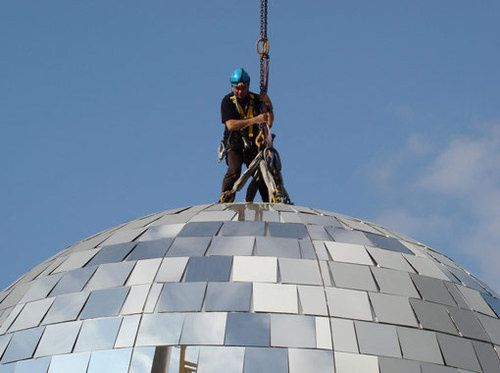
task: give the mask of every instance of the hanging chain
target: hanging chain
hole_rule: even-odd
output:
[[[260,93],[267,93],[268,86],[269,66],[269,43],[267,35],[267,27],[268,5],[268,0],[261,0],[260,7],[260,36],[257,42],[257,52],[260,56]]]

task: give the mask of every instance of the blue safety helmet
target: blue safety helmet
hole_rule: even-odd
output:
[[[239,68],[235,69],[230,78],[231,86],[237,86],[240,82],[244,83],[248,85],[250,82],[250,77],[246,71],[242,68]]]

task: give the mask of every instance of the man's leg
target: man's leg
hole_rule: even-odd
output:
[[[257,189],[258,188],[261,198],[263,202],[269,202],[269,200],[267,188],[261,176],[257,181],[253,176],[250,184],[249,184],[246,195],[246,201],[253,201],[255,197]],[[244,154],[243,159],[247,167],[248,167],[253,160],[258,154],[258,151],[255,147],[254,149]]]
[[[233,188],[234,184],[239,177],[241,173],[241,169],[243,162],[243,155],[241,151],[236,151],[232,149],[228,149],[226,157],[228,167],[222,183],[222,187],[221,200],[224,194],[224,193],[229,191]],[[232,201],[230,197],[226,202],[230,202],[234,201],[234,196],[232,196]]]

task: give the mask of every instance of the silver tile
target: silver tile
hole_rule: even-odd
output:
[[[221,236],[217,236],[213,238],[206,255],[227,255],[232,256],[237,255],[239,256],[252,255],[255,239],[255,237],[243,236],[233,237]]]
[[[411,274],[412,279],[423,299],[430,301],[447,305],[456,306],[456,304],[453,298],[445,286],[443,281],[438,279]]]
[[[351,320],[335,318],[330,318],[330,322],[332,334],[333,346],[334,350],[337,351],[359,353],[357,339],[353,321]]]
[[[334,365],[332,353],[331,351],[312,350],[302,349],[295,349],[291,348],[288,353],[289,361],[289,373],[311,373],[311,367],[314,367],[314,373],[330,373],[334,372]]]
[[[325,230],[323,226],[321,225],[306,225],[307,230],[311,239],[318,240],[330,240],[331,238]]]
[[[186,266],[189,259],[188,257],[174,257],[172,258],[164,258],[157,275],[155,282],[179,282],[183,275]]]
[[[403,358],[413,360],[420,360],[422,361],[440,364],[444,364],[437,341],[435,332],[431,332],[414,329],[404,328],[397,328],[400,343],[403,355]]]
[[[401,325],[413,326],[417,327],[418,324],[408,300],[408,298],[399,296],[376,293],[369,293],[370,298],[378,321],[386,323]]]
[[[471,342],[463,338],[456,337],[443,334],[438,334],[437,337],[446,365],[462,368],[475,371],[481,371],[481,369]]]
[[[39,328],[30,329],[18,332],[14,334],[2,358],[2,362],[3,364],[19,360],[31,358],[32,357],[38,343],[44,330],[44,327],[37,327]]]
[[[160,257],[155,259],[151,259],[141,260],[137,261],[135,266],[127,281],[128,286],[147,284],[152,283],[156,275],[162,260]]]
[[[373,267],[371,269],[374,276],[379,287],[381,292],[391,294],[399,295],[403,296],[416,298],[420,298],[419,294],[410,278],[408,273],[389,269]]]
[[[279,258],[278,260],[281,279],[281,283],[286,283],[308,285],[322,285],[322,281],[318,265],[316,260],[295,259],[285,258]]]
[[[402,357],[397,334],[395,326],[374,323],[355,321],[355,327],[359,345],[360,353],[390,357],[400,358]]]
[[[173,238],[177,236],[184,226],[184,224],[170,224],[166,225],[160,225],[150,226],[137,240],[138,242],[151,241],[155,241],[165,239]]]
[[[155,353],[155,347],[140,347],[134,349],[130,366],[129,373],[151,373],[152,369],[153,361]]]
[[[92,258],[100,249],[92,249],[84,251],[76,252],[69,255],[67,259],[58,267],[54,271],[54,273],[65,272],[81,268],[92,259]]]
[[[113,316],[118,315],[127,296],[129,288],[114,288],[112,289],[106,289],[93,291],[90,295],[81,313],[80,318],[83,319],[89,319],[99,317]]]
[[[244,348],[236,347],[201,347],[200,350],[198,371],[201,373],[218,373],[222,372],[227,373],[243,373],[244,354],[245,350]]]
[[[47,373],[49,366],[50,362],[50,358],[39,358],[41,359],[36,359],[24,361],[21,361],[16,364],[15,373]]]
[[[174,345],[179,344],[180,337],[184,320],[184,314],[179,314],[174,313],[170,314],[147,314],[143,315],[137,338],[136,345],[139,346]]]
[[[132,349],[116,349],[118,350],[97,351],[93,352],[91,356],[87,373],[106,373],[110,372],[117,373],[128,373],[129,365]]]
[[[52,304],[55,298],[48,298],[26,304],[21,312],[9,329],[10,332],[34,327],[38,326]]]
[[[316,339],[315,318],[311,316],[293,315],[271,314],[271,346],[278,347],[316,348]]]
[[[409,264],[404,258],[402,254],[381,249],[369,247],[367,247],[367,250],[374,259],[379,266],[385,268],[393,269],[406,272],[413,273],[415,272]]]
[[[99,319],[85,320],[82,325],[80,333],[74,349],[75,352],[79,352],[104,349],[110,349],[114,346],[122,320],[122,318],[105,318],[103,319]]]
[[[195,312],[201,310],[207,284],[204,282],[193,282],[191,283],[166,283],[160,296],[157,307],[158,312],[167,312],[190,311]]]
[[[56,296],[62,294],[77,292],[81,291],[87,283],[97,269],[96,267],[92,267],[88,268],[83,268],[71,271],[64,274],[64,275],[58,283],[54,288],[50,294],[52,296]]]
[[[265,223],[257,221],[233,221],[231,222],[225,222],[221,230],[220,234],[224,236],[265,236]]]
[[[496,345],[500,345],[500,319],[486,316],[480,314],[476,315],[479,317],[481,323],[485,329],[490,338],[491,338],[492,342],[496,344]]]
[[[281,257],[290,258],[300,258],[300,249],[299,244],[297,239],[288,238],[270,237],[256,237],[256,255],[263,256]]]
[[[333,349],[330,322],[329,318],[325,317],[315,317],[316,337],[316,348],[321,349],[326,349],[331,350]]]
[[[449,316],[445,307],[441,305],[410,298],[410,302],[423,328],[426,329],[444,332],[446,333],[458,335],[458,332]]]
[[[210,222],[231,221],[235,216],[237,212],[227,210],[225,211],[202,211],[197,214],[191,218],[189,222]]]
[[[454,368],[435,364],[427,363],[422,363],[421,365],[422,373],[456,373],[460,371]]]
[[[216,282],[224,282],[229,280],[230,273],[231,269],[232,257],[228,256],[209,256],[205,257],[193,257],[189,259],[187,267],[184,281],[189,282],[211,281]]]
[[[473,345],[481,366],[483,373],[494,373],[500,371],[500,361],[499,357],[496,353],[491,344],[484,343],[475,341],[472,341]]]
[[[82,353],[75,353],[66,355],[54,356],[51,361],[48,373],[86,373],[88,364],[90,359],[90,352],[86,352]]]
[[[221,282],[223,283],[209,283],[208,285],[205,303],[204,307],[205,311],[241,311],[248,312],[250,309],[252,287],[251,283]]]
[[[203,256],[207,250],[209,244],[212,238],[208,237],[177,237],[172,244],[166,255],[168,257],[198,256]]]
[[[2,356],[9,343],[11,338],[12,338],[12,334],[9,334],[5,335],[0,335],[0,357]]]
[[[180,344],[185,345],[224,345],[224,340],[226,321],[226,313],[221,313],[213,312],[211,313],[194,313],[186,315],[181,337]]]
[[[304,224],[298,223],[280,223],[268,222],[268,228],[270,236],[275,237],[294,238],[298,239],[309,238],[308,232]]]
[[[353,354],[342,352],[337,352],[336,350],[335,354],[335,365],[337,373],[351,373],[355,372],[372,373],[379,373],[378,364],[378,360],[376,356],[372,356]]]
[[[159,239],[152,241],[147,241],[139,242],[135,247],[131,253],[127,257],[128,261],[134,260],[151,259],[156,258],[160,258],[164,257],[167,251],[170,247],[174,239]]]
[[[133,347],[141,318],[141,315],[134,315],[132,316],[128,316],[124,317],[118,335],[117,339],[115,343],[115,348]]]
[[[37,357],[53,355],[69,353],[72,351],[74,345],[82,323],[81,321],[74,321],[76,322],[61,323],[47,326],[35,353],[35,357]]]
[[[244,373],[288,373],[288,356],[287,349],[269,348],[245,348],[244,365]]]
[[[214,236],[216,235],[223,223],[221,222],[214,221],[212,222],[194,222],[186,224],[178,235],[180,237],[195,237]]]
[[[419,274],[423,276],[427,276],[443,280],[449,280],[447,276],[441,271],[433,261],[425,257],[422,257],[410,255],[405,255],[406,260],[414,267]]]
[[[372,291],[377,291],[378,289],[368,266],[337,262],[331,262],[329,263],[331,270],[332,276],[336,287]]]
[[[144,306],[144,313],[150,313],[154,312],[155,309],[159,298],[163,288],[163,284],[159,284],[155,283],[153,284],[152,284]]]
[[[125,282],[133,268],[136,262],[122,262],[120,263],[113,263],[100,265],[95,273],[89,281],[85,289],[90,291],[98,289],[108,288],[122,286]]]
[[[328,252],[325,246],[325,241],[315,240],[312,241],[312,242],[315,252],[316,250],[316,255],[319,260],[325,261],[329,261],[330,259]]]
[[[270,319],[268,314],[236,313],[227,313],[227,320],[225,340],[225,345],[246,346],[259,346],[266,347],[270,345]]]
[[[139,228],[129,229],[124,227],[117,230],[108,238],[101,244],[107,245],[111,245],[123,243],[127,243],[133,240],[142,234],[145,230],[145,228]]]
[[[76,320],[86,301],[88,297],[89,293],[87,292],[82,292],[78,293],[64,294],[57,297],[56,298],[42,322],[42,324],[49,324]]]
[[[104,246],[100,250],[86,265],[86,267],[97,266],[103,264],[120,262],[124,260],[124,259],[136,245],[136,243],[130,242],[126,242],[120,244]]]
[[[315,249],[311,240],[309,239],[302,239],[300,240],[299,241],[299,245],[301,253],[301,258],[306,259],[310,259],[317,260]]]
[[[367,252],[364,246],[360,245],[346,243],[332,242],[326,241],[325,245],[330,255],[334,261],[366,265],[373,265],[373,262]]]
[[[362,232],[358,231],[347,230],[339,228],[333,227],[325,227],[328,233],[333,237],[336,242],[350,243],[354,244],[367,245],[373,245],[372,243]]]
[[[488,337],[479,321],[472,311],[459,309],[454,307],[448,307],[448,311],[458,329],[464,337],[472,338],[481,340],[490,341],[489,337]]]
[[[314,315],[327,316],[328,312],[326,304],[325,293],[324,289],[322,287],[312,286],[298,286],[299,301],[301,309],[301,313],[310,315]]]
[[[380,373],[399,373],[403,372],[406,373],[422,373],[420,369],[420,364],[415,361],[400,359],[389,358],[379,357],[379,365]]]
[[[120,312],[120,313],[125,315],[130,314],[137,314],[142,312],[148,295],[151,287],[150,283],[143,285],[131,286],[129,292]]]
[[[63,274],[54,274],[54,275],[43,277],[38,279],[33,282],[29,289],[19,303],[26,303],[32,301],[41,299],[46,297],[51,291],[60,279]]]
[[[366,292],[352,290],[333,288],[326,288],[326,294],[331,316],[371,321],[372,319],[372,314],[367,294]]]
[[[496,315],[485,301],[478,291],[459,285],[457,285],[459,290],[464,297],[468,305],[474,310],[489,316],[496,317]]]
[[[233,281],[250,282],[277,282],[277,258],[273,257],[257,257],[235,256],[233,260],[233,264],[231,280]]]
[[[297,287],[293,285],[269,284],[263,283],[254,283],[253,288],[253,303],[254,311],[259,312],[271,312],[290,313],[294,314],[298,313]]]
[[[404,253],[409,254],[413,254],[409,249],[398,240],[392,237],[387,237],[367,232],[365,234],[372,243],[370,246],[379,247],[379,248],[391,251]]]

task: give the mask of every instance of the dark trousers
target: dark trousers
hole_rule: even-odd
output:
[[[240,176],[243,163],[248,167],[257,154],[257,148],[248,151],[236,150],[230,149],[227,151],[226,160],[228,167],[227,171],[224,177],[222,185],[222,192],[226,191],[231,190],[234,184]],[[259,180],[258,185],[259,192],[261,196],[263,202],[269,202],[267,187],[265,185],[262,180]],[[247,197],[252,194],[247,193]],[[251,199],[253,200],[253,196]]]

